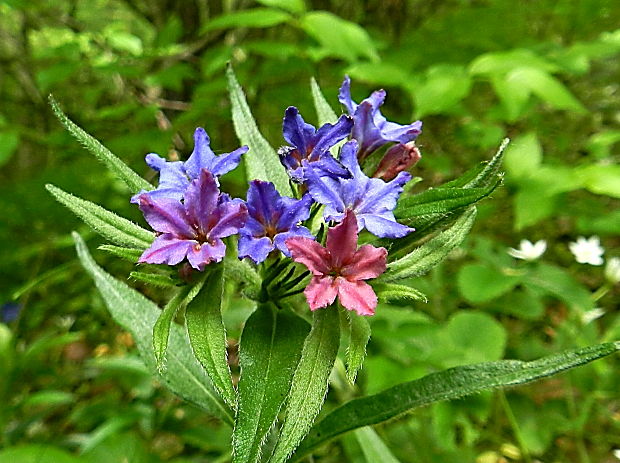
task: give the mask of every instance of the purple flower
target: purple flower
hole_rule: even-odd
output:
[[[310,194],[314,200],[326,206],[324,210],[324,219],[329,220],[342,221],[347,210],[352,210],[356,215],[359,230],[365,228],[376,236],[393,238],[402,237],[414,230],[397,222],[392,212],[403,189],[403,185],[411,179],[411,175],[406,172],[400,172],[391,182],[386,182],[380,179],[367,177],[361,170],[356,156],[358,145],[355,140],[351,140],[342,147],[340,161],[352,174],[352,178],[348,179],[340,178],[319,177],[315,171],[309,171],[307,182]]]
[[[139,197],[146,193],[151,197],[164,197],[182,199],[185,192],[189,185],[191,180],[197,179],[202,169],[207,169],[215,176],[221,176],[237,167],[241,160],[241,156],[249,150],[246,145],[230,153],[226,153],[216,156],[210,147],[210,139],[205,130],[199,127],[194,132],[194,149],[187,161],[167,161],[153,152],[148,154],[145,159],[148,166],[159,172],[159,184],[157,189],[148,192],[142,191],[132,197],[131,203],[139,203]]]
[[[398,144],[394,145],[388,149],[376,169],[373,177],[381,178],[387,181],[391,180],[397,176],[397,174],[415,165],[421,158],[421,153],[413,141],[403,144]]]
[[[139,262],[143,263],[176,265],[186,257],[192,267],[202,271],[208,263],[221,261],[225,254],[225,245],[221,238],[236,234],[246,221],[248,214],[246,205],[240,200],[232,200],[226,195],[220,195],[215,178],[210,171],[203,169],[195,180],[190,182],[184,196],[184,202],[174,198],[150,195],[146,193],[138,196],[139,206],[149,224],[159,234],[152,244],[140,257]]]
[[[287,256],[291,255],[284,241],[292,237],[314,238],[308,229],[297,224],[309,217],[309,212],[312,198],[307,194],[299,200],[279,195],[272,183],[258,180],[254,180],[250,184],[247,197],[247,205],[249,216],[245,225],[240,231],[239,245],[239,258],[250,257],[256,264],[264,261],[270,252],[277,248]]]
[[[361,161],[375,150],[390,142],[395,142],[404,144],[413,140],[421,133],[422,121],[416,121],[409,125],[402,125],[388,121],[381,113],[379,108],[384,102],[386,95],[384,90],[375,91],[358,105],[351,100],[350,85],[350,78],[346,75],[339,91],[339,100],[347,109],[354,120],[354,124],[351,137],[359,142],[360,148],[358,155]]]
[[[0,308],[0,321],[5,323],[9,323],[17,319],[23,307],[21,304],[9,302],[4,304]]]
[[[346,115],[341,116],[335,124],[325,124],[317,130],[312,125],[305,123],[297,108],[292,106],[287,108],[283,122],[283,132],[284,138],[291,146],[281,147],[278,152],[281,162],[286,168],[291,178],[298,183],[304,183],[306,179],[306,171],[311,168],[317,170],[321,176],[325,175],[335,177],[351,176],[349,172],[336,160],[329,154],[329,149],[349,135],[353,126],[353,119]]]

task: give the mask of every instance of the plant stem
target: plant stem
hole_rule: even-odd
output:
[[[518,444],[524,460],[527,463],[532,463],[531,457],[525,443],[521,433],[520,428],[508,401],[503,390],[499,390],[498,392],[501,404],[508,419]]]

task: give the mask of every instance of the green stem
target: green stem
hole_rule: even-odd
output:
[[[611,285],[608,283],[606,283],[594,292],[591,296],[594,302],[596,302],[606,295],[609,291],[611,289]]]
[[[571,374],[567,374],[567,384],[568,388],[567,397],[567,403],[572,422],[575,423],[578,421],[578,412],[574,394],[573,391]],[[583,430],[581,425],[578,429],[574,430],[575,434],[576,446],[578,451],[580,463],[591,463],[585,444],[583,437]]]
[[[518,444],[524,460],[527,463],[532,463],[531,457],[527,448],[524,441],[519,425],[507,399],[503,390],[499,390],[498,393],[502,406],[511,426],[513,432]]]

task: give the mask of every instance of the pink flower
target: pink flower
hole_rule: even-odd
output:
[[[360,315],[373,315],[377,304],[377,297],[370,285],[363,281],[381,275],[386,269],[387,249],[364,245],[357,249],[358,233],[357,221],[354,212],[348,210],[343,221],[338,225],[328,230],[326,248],[311,239],[300,237],[293,237],[285,241],[294,261],[304,264],[314,275],[304,292],[311,310],[315,310],[332,304],[337,296],[344,307],[355,311]]]

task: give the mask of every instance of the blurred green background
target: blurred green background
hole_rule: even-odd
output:
[[[76,228],[94,250],[101,240],[52,199],[43,186],[48,182],[140,222],[140,213],[128,203],[128,191],[59,126],[46,101],[52,92],[68,115],[149,180],[155,176],[142,162],[147,152],[184,158],[191,152],[194,127],[205,126],[216,152],[227,152],[239,146],[232,127],[224,75],[226,62],[232,62],[262,131],[275,147],[282,144],[281,119],[286,106],[297,105],[308,122],[316,122],[308,82],[315,76],[333,107],[344,74],[351,75],[353,96],[358,101],[380,86],[389,91],[383,114],[402,124],[421,117],[425,128],[417,141],[424,157],[411,173],[422,178],[414,192],[449,180],[481,160],[489,159],[504,136],[514,140],[507,154],[505,185],[482,204],[474,231],[464,247],[430,274],[410,282],[429,296],[429,304],[380,307],[372,320],[373,334],[358,393],[371,393],[438,369],[471,362],[510,358],[528,360],[569,348],[620,338],[620,286],[605,280],[603,267],[576,263],[566,245],[580,236],[599,235],[607,258],[620,255],[620,4],[615,0],[366,0],[171,1],[167,0],[0,0],[0,285],[0,449],[1,462],[228,462],[230,429],[170,395],[153,381],[133,351],[131,337],[112,322],[99,296],[76,260],[69,233]],[[620,447],[620,377],[617,356],[533,385],[436,405],[376,429],[397,459],[403,462],[614,462],[613,450]],[[375,462],[352,434],[327,446],[316,462]],[[522,239],[547,240],[548,250],[537,263],[519,262],[505,253]],[[232,342],[252,307],[233,297],[225,316]],[[96,250],[97,260],[122,279],[132,266]],[[225,190],[244,197],[245,174],[239,169],[223,178]],[[327,409],[351,394],[334,383]],[[155,290],[135,284],[157,301],[163,298]]]

